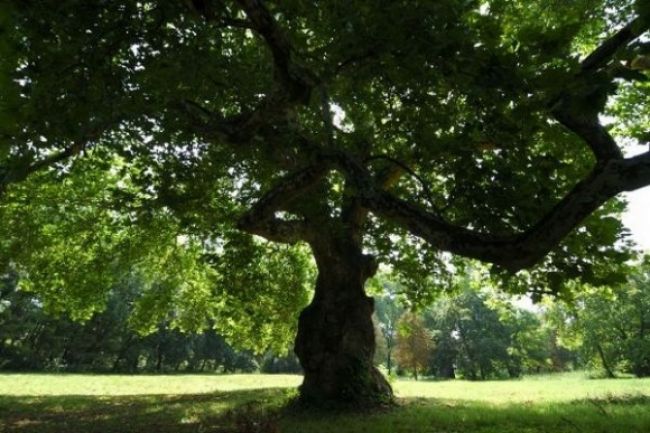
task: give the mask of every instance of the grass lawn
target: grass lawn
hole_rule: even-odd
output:
[[[300,376],[282,375],[186,375],[156,376],[20,374],[0,374],[0,433],[42,433],[57,432],[74,433],[217,432],[250,433],[254,432],[337,433],[357,432],[524,433],[542,432],[555,433],[650,433],[650,379],[588,379],[582,374],[544,376],[514,381],[482,382],[449,381],[445,382],[399,381],[393,384],[400,403],[394,410],[372,413],[350,414],[298,413],[282,409],[295,394],[295,388],[300,382]]]

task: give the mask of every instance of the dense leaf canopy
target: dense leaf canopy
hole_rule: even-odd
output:
[[[224,334],[244,329],[262,346],[288,340],[288,329],[268,325],[296,312],[307,300],[312,267],[304,244],[322,232],[345,230],[362,240],[365,249],[402,276],[410,299],[424,303],[468,257],[495,264],[495,273],[533,267],[511,281],[511,290],[564,291],[572,278],[599,284],[617,279],[630,250],[618,216],[625,206],[615,195],[650,184],[650,154],[624,159],[619,144],[638,154],[650,128],[648,62],[650,13],[645,0],[542,0],[328,1],[190,0],[181,2],[78,0],[2,1],[0,20],[0,256],[20,273],[23,287],[39,292],[49,307],[83,318],[100,308],[109,289],[134,272],[149,283],[142,300],[142,329],[152,328],[159,317],[171,314],[179,327],[194,328],[216,321]],[[245,232],[287,245],[269,243]]]

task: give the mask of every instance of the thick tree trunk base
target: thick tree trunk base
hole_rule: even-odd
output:
[[[342,231],[331,233],[310,242],[319,271],[312,303],[300,314],[297,335],[294,348],[304,372],[304,380],[300,390],[300,403],[323,408],[369,408],[385,406],[393,402],[392,388],[380,372],[374,367],[375,339],[373,322],[374,300],[365,295],[364,286],[366,280],[376,272],[377,265],[373,257],[362,253],[358,237]]]
[[[389,408],[395,405],[394,395],[391,387],[384,377],[376,368],[372,368],[359,373],[357,377],[348,381],[337,394],[323,393],[320,386],[306,381],[299,388],[300,393],[297,401],[300,407],[311,409],[315,408],[323,410],[368,410]]]
[[[304,381],[300,389],[300,402],[310,406],[326,407],[367,408],[389,405],[393,400],[392,388],[385,378],[373,365],[375,342],[374,329],[371,319],[374,307],[374,301],[358,290],[353,292],[337,292],[334,296],[316,297],[313,303],[302,312],[299,321],[299,329],[295,345],[295,351],[299,358],[304,372]]]

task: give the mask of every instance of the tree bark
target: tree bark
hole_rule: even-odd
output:
[[[301,400],[307,404],[325,405],[329,403],[339,405],[375,406],[392,402],[392,389],[384,377],[373,365],[375,346],[374,328],[371,318],[374,308],[374,300],[364,293],[364,282],[375,273],[377,267],[373,257],[363,254],[355,237],[343,234],[339,237],[329,234],[320,236],[310,242],[317,263],[318,273],[314,298],[310,305],[304,309],[299,318],[298,332],[295,343],[295,352],[299,359],[304,372],[304,380],[300,390]]]

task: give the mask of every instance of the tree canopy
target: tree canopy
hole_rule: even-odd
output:
[[[68,310],[82,319],[102,307],[112,282],[139,272],[151,288],[138,300],[144,311],[172,315],[179,327],[197,327],[218,316],[225,335],[253,330],[245,341],[262,346],[285,340],[295,323],[281,319],[305,306],[311,277],[306,244],[312,249],[318,271],[314,301],[301,315],[296,351],[307,373],[303,391],[349,397],[365,387],[341,389],[343,365],[370,369],[374,343],[363,283],[384,262],[402,277],[414,302],[426,302],[468,258],[494,264],[494,275],[516,275],[511,290],[568,293],[575,278],[595,285],[620,280],[630,249],[618,216],[625,206],[617,194],[650,185],[650,153],[637,151],[647,143],[650,124],[648,68],[650,8],[644,0],[540,0],[332,1],[188,0],[184,2],[46,0],[40,2],[3,0],[0,15],[0,218],[0,256],[18,271],[24,288],[39,291],[54,311]],[[639,155],[626,158],[621,146],[628,146]]]

